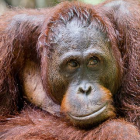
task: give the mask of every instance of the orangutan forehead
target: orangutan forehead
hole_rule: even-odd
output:
[[[98,23],[95,21],[90,24],[87,26],[86,26],[87,24],[82,21],[81,21],[75,17],[65,25],[63,24],[61,25],[60,23],[54,30],[55,34],[54,35],[53,41],[55,42],[57,48],[58,45],[61,50],[61,46],[62,48],[66,48],[66,47],[70,49],[74,47],[82,49],[80,48],[84,47],[85,49],[91,45],[100,45],[104,44],[109,41],[107,37],[106,33],[102,32],[99,27]]]
[[[75,48],[81,49],[82,47],[85,49],[91,45],[89,44],[97,44],[101,46],[103,46],[104,42],[109,42],[109,40],[107,37],[107,35],[106,30],[104,26],[98,18],[100,18],[90,9],[81,7],[79,7],[83,9],[78,10],[80,9],[74,7],[74,8],[67,9],[67,11],[63,10],[65,11],[61,12],[54,17],[52,17],[48,25],[47,24],[46,36],[47,46],[48,46],[52,49],[54,49],[56,47],[60,48],[58,49],[64,48],[68,48],[70,49],[74,47]]]

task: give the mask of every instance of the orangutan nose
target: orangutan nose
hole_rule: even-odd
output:
[[[82,83],[79,87],[79,92],[85,94],[90,94],[92,89],[90,84],[87,83],[87,84]]]

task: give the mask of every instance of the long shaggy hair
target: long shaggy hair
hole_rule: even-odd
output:
[[[80,140],[89,139],[99,140],[100,139],[104,140],[108,139],[109,140],[113,139],[118,140],[138,140],[140,137],[137,128],[140,129],[140,123],[139,119],[140,115],[140,73],[139,75],[140,67],[140,13],[140,3],[137,1],[126,0],[116,2],[112,1],[108,1],[99,5],[95,6],[78,3],[73,3],[65,2],[53,8],[40,10],[27,10],[15,9],[8,12],[0,17],[0,115],[0,139],[42,139],[54,140],[59,139],[70,139],[68,140],[76,139]],[[19,78],[19,73],[21,73],[25,63],[28,59],[36,61],[41,65],[42,48],[46,47],[49,53],[51,50],[53,34],[53,27],[60,22],[64,24],[75,16],[88,22],[91,22],[93,18],[98,22],[102,31],[107,33],[109,40],[111,43],[111,48],[116,59],[121,72],[118,74],[119,84],[118,92],[114,95],[113,99],[115,107],[117,110],[117,117],[122,119],[109,120],[101,124],[101,125],[90,130],[82,130],[73,126],[62,117],[58,117],[36,108],[26,102],[22,95],[23,90]],[[41,70],[44,66],[40,66]]]

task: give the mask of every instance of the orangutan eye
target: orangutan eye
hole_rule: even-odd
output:
[[[68,63],[68,66],[72,68],[77,68],[79,66],[78,62],[74,60],[70,60]]]
[[[92,59],[91,57],[88,63],[88,64],[90,67],[93,66],[97,65],[99,63],[99,59],[96,57],[92,57]]]

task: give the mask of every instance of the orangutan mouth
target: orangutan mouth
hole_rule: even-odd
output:
[[[71,114],[68,115],[72,118],[72,119],[80,121],[84,120],[88,120],[92,118],[94,118],[101,114],[103,111],[104,113],[105,108],[106,110],[106,105],[104,106],[100,109],[95,112],[92,113],[87,115],[81,116],[75,116]]]

